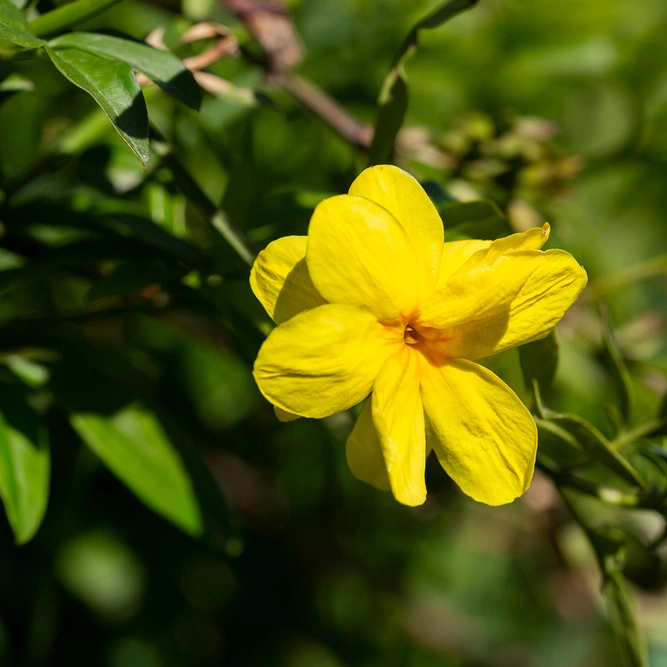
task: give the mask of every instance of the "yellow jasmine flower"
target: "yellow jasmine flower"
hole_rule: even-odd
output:
[[[249,278],[255,294],[277,325],[260,349],[253,371],[257,384],[283,421],[302,416],[321,419],[366,400],[345,448],[349,466],[354,476],[379,488],[391,489],[397,501],[414,507],[426,499],[424,473],[426,457],[433,449],[444,469],[466,494],[489,505],[507,504],[525,492],[532,480],[537,446],[536,427],[531,415],[510,387],[476,361],[496,353],[547,336],[586,285],[587,275],[570,254],[561,250],[540,251],[550,234],[548,225],[494,241],[469,240],[444,243],[443,221],[416,179],[394,166],[382,165],[365,170],[353,183],[348,194],[327,199],[315,208],[306,237],[292,236],[273,241],[257,258]]]

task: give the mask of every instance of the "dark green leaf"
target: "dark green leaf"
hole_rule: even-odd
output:
[[[60,35],[49,42],[49,47],[55,49],[74,48],[115,61],[121,61],[150,78],[166,92],[193,109],[198,110],[201,103],[201,91],[192,74],[175,55],[170,52],[156,49],[144,43],[109,35],[79,32]]]
[[[558,464],[559,467],[566,468],[576,467],[584,464],[589,460],[585,451],[573,436],[566,430],[554,422],[536,417],[535,421],[538,428],[539,445],[538,458],[546,458]]]
[[[116,60],[112,60],[76,49],[47,47],[47,51],[53,63],[68,80],[90,94],[107,115],[118,132],[146,169],[149,161],[148,116],[144,99],[130,65]]]
[[[447,241],[473,238],[478,239],[495,239],[512,233],[512,229],[501,211],[493,202],[485,200],[470,202],[455,202],[445,203],[439,207],[445,230]]]
[[[664,497],[667,493],[667,447],[656,442],[642,439],[634,443],[633,450],[628,457],[632,464],[639,472],[646,481],[650,489],[655,495]]]
[[[645,667],[649,666],[645,641],[633,612],[630,597],[624,577],[619,571],[612,571],[605,576],[603,591],[606,603],[609,621],[614,631],[619,650],[619,654],[623,663],[627,667]]]
[[[547,413],[547,418],[557,423],[573,436],[578,443],[588,452],[591,457],[606,466],[620,477],[633,486],[647,491],[647,484],[635,468],[618,452],[598,429],[580,416],[572,414],[563,414]]]
[[[71,416],[71,423],[85,443],[96,453],[109,469],[125,483],[144,503],[191,535],[201,535],[202,525],[199,507],[191,483],[180,458],[165,434],[159,422],[151,412],[138,407],[127,407],[111,417],[89,413],[79,413]]]
[[[37,37],[31,32],[26,19],[22,12],[9,0],[0,0],[0,38],[5,39],[11,42],[27,48],[37,48],[43,45],[45,42]]]
[[[408,93],[407,80],[404,69],[405,64],[418,48],[418,36],[421,29],[429,29],[439,27],[458,13],[475,5],[478,0],[451,0],[441,5],[425,18],[415,25],[403,42],[394,58],[392,66],[384,80],[379,98],[379,111],[372,143],[369,152],[369,165],[384,163],[391,159],[394,149],[395,140],[403,123],[408,103]]]
[[[657,429],[656,434],[660,434],[667,435],[667,392],[665,392],[660,403],[656,416],[658,420],[662,421],[662,425]]]
[[[50,457],[46,441],[46,432],[41,427],[38,417],[25,407],[26,419],[14,413],[10,424],[0,412],[0,496],[4,504],[8,519],[16,538],[18,544],[26,543],[33,537],[40,525],[48,504],[50,465]]]
[[[558,364],[558,345],[554,331],[546,337],[540,340],[532,342],[518,348],[521,367],[525,383],[528,390],[532,390],[533,380],[537,381],[540,391],[545,392],[550,386],[555,376]]]
[[[456,203],[457,201],[440,183],[434,180],[426,180],[421,183],[423,188],[433,203],[438,207],[442,206],[446,203]]]
[[[385,85],[379,99],[379,110],[372,141],[369,151],[369,166],[385,163],[391,161],[396,138],[403,124],[408,104],[409,94],[404,72],[402,66],[393,71],[393,76],[385,81]]]
[[[621,572],[625,565],[626,557],[627,533],[619,528],[604,526],[590,526],[587,522],[581,525],[586,531],[588,537],[595,551],[599,563],[604,575],[610,575],[616,572]],[[583,520],[581,514],[577,517],[580,522]]]
[[[626,579],[646,590],[659,591],[667,582],[667,572],[663,566],[661,558],[655,551],[653,543],[646,543],[635,534],[628,532],[626,536],[625,553],[625,561],[623,567],[623,574]]]

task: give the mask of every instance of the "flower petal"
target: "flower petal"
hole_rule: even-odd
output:
[[[440,268],[438,283],[438,287],[443,287],[448,278],[459,269],[478,251],[487,249],[491,245],[492,241],[476,240],[461,240],[459,241],[447,242],[442,245]]]
[[[487,256],[487,260],[493,257],[512,252],[541,249],[548,239],[550,235],[550,225],[546,223],[540,227],[531,228],[524,232],[517,233],[492,241],[489,247],[489,252]]]
[[[300,418],[299,416],[281,409],[280,407],[274,406],[274,410],[275,414],[279,421],[287,423],[295,420]]]
[[[536,269],[543,254],[539,251],[523,251],[493,257],[487,262],[484,258],[491,248],[477,252],[445,281],[420,307],[418,326],[441,330],[487,318],[506,311],[531,275]]]
[[[540,252],[536,268],[506,310],[498,312],[485,319],[470,321],[442,331],[441,335],[447,342],[443,344],[442,352],[445,356],[457,358],[480,359],[517,346],[540,339],[548,335],[575,301],[587,283],[587,276],[584,270],[569,253],[561,250],[551,250]]]
[[[437,210],[420,184],[413,176],[393,165],[378,165],[365,170],[354,180],[348,194],[367,198],[389,211],[405,229],[417,252],[423,280],[422,290],[424,294],[435,286],[439,272],[440,254],[444,239],[443,223]]]
[[[326,304],[299,314],[275,328],[260,349],[253,372],[260,391],[271,403],[285,411],[299,416],[321,418],[346,409],[360,402],[370,393],[373,382],[385,360],[402,342],[401,334],[380,325],[373,316],[352,306],[336,304]]]
[[[463,240],[445,243],[442,249],[438,287],[442,287],[453,273],[463,266],[475,253],[481,250],[487,250],[486,254],[478,256],[478,260],[488,262],[502,254],[526,250],[539,250],[549,238],[550,226],[546,222],[542,227],[531,228],[525,232],[517,233],[494,241],[480,240]]]
[[[387,210],[365,198],[343,195],[327,199],[318,205],[311,219],[308,236],[307,262],[313,282],[324,298],[331,303],[343,303],[356,306],[373,313],[381,322],[399,324],[403,316],[410,316],[416,308],[418,287],[418,262],[414,248],[405,230]]]
[[[490,371],[472,362],[457,360],[441,367],[429,366],[428,374],[422,382],[421,394],[430,429],[434,436],[433,446],[443,467],[464,493],[476,500],[491,505],[499,505],[511,502],[526,491],[532,479],[537,447],[537,433],[535,424],[529,412],[511,389]]]
[[[365,402],[346,443],[346,456],[349,468],[353,475],[358,479],[382,490],[387,490],[391,489],[383,456],[381,444],[372,420],[372,400],[370,396]]]
[[[269,315],[278,325],[300,312],[327,303],[312,283],[305,258],[307,242],[307,236],[287,236],[272,242],[258,255],[251,270],[250,283],[254,294],[262,304]]]
[[[405,347],[388,359],[383,366],[373,386],[372,401],[372,417],[381,445],[388,476],[393,494],[397,501],[410,506],[422,505],[426,497],[425,472],[426,449],[424,412],[419,390],[420,382],[420,370],[423,360],[419,353]]]

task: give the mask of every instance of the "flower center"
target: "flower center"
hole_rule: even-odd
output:
[[[404,342],[409,345],[414,345],[422,342],[423,340],[421,336],[418,331],[409,324],[408,324],[404,331]]]

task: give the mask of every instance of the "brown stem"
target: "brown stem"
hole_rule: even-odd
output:
[[[370,147],[373,135],[373,128],[359,120],[347,111],[334,99],[316,85],[293,72],[294,67],[300,63],[302,58],[301,40],[294,26],[288,9],[282,0],[220,0],[221,4],[239,18],[263,49],[263,57],[258,60],[242,48],[242,54],[264,68],[268,79],[280,85],[303,106],[354,146],[366,150]]]
[[[303,59],[303,45],[294,25],[289,11],[283,0],[221,0],[222,5],[237,16],[251,34],[261,46],[266,56],[267,61],[266,72],[269,78],[288,72],[300,64]]]
[[[281,80],[283,88],[289,92],[301,105],[316,115],[353,145],[363,149],[368,149],[373,138],[373,128],[364,123],[348,112],[334,99],[314,84],[296,74],[287,74]]]

